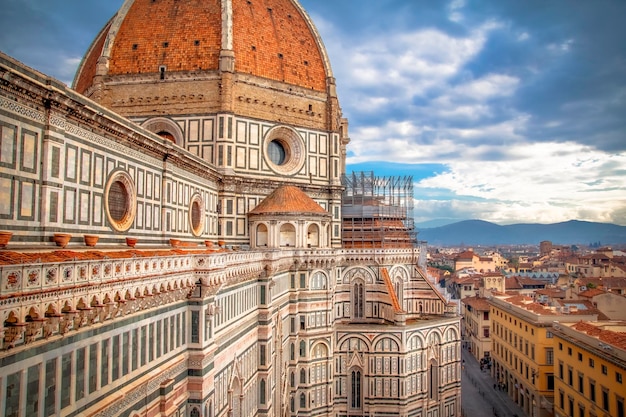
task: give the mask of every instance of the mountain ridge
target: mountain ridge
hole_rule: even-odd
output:
[[[626,244],[626,227],[609,223],[601,223],[577,220],[571,220],[563,222],[547,224],[531,223],[521,223],[506,225],[500,225],[482,220],[475,219],[462,221],[438,227],[428,228],[418,228],[418,239],[427,241],[431,245],[491,245],[514,244],[538,244],[542,241],[546,240],[556,244],[569,244],[588,245],[595,242],[604,245]]]

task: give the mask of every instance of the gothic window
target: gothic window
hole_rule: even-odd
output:
[[[353,312],[352,313],[353,318],[364,318],[364,285],[362,281],[358,281],[353,284],[352,293],[352,308]]]
[[[291,372],[290,377],[290,385],[293,389],[295,386],[295,376],[294,372]]]
[[[310,289],[313,290],[319,290],[326,289],[327,287],[327,280],[325,275],[321,272],[317,272],[312,275],[310,282]]]
[[[305,357],[306,353],[306,345],[305,341],[301,341],[300,344],[299,349],[299,353],[300,357]]]
[[[431,400],[437,400],[438,398],[439,379],[438,370],[438,366],[437,361],[433,359],[430,361],[428,378],[428,395]]]
[[[290,360],[295,360],[295,347],[294,343],[291,343],[290,346]]]
[[[300,372],[300,383],[302,384],[306,384],[306,371],[303,369],[301,369]]]
[[[231,391],[229,393],[230,397],[229,399],[230,411],[229,415],[233,417],[241,417],[241,407],[242,391],[239,378],[235,378],[231,387]]]
[[[300,396],[300,408],[305,408],[306,406],[306,397],[304,393],[301,393]]]
[[[263,404],[267,403],[266,402],[266,383],[264,379],[261,379],[260,383],[259,394],[260,403]]]
[[[395,283],[394,288],[399,305],[402,306],[403,304],[403,284],[402,282],[399,278]]]
[[[350,404],[351,408],[356,409],[360,409],[362,402],[362,375],[360,370],[355,369],[351,371],[351,389]]]

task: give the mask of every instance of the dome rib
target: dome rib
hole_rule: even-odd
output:
[[[220,51],[232,49],[235,56],[235,71],[322,92],[328,92],[328,83],[332,78],[332,72],[326,50],[319,34],[309,17],[297,0],[185,0],[126,0],[118,12],[105,26],[87,52],[74,79],[74,88],[83,94],[93,86],[95,76],[123,76],[143,74],[158,74],[163,66],[169,72],[219,71]]]

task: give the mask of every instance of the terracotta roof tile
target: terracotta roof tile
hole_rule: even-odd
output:
[[[483,297],[479,297],[473,296],[472,297],[468,297],[464,298],[460,301],[466,305],[470,305],[475,309],[481,311],[489,311],[490,309],[490,305],[487,299]]]
[[[296,186],[285,185],[278,188],[268,196],[258,205],[248,214],[278,214],[282,213],[297,214],[314,214],[331,216],[330,214],[317,203]]]
[[[590,323],[581,321],[572,326],[575,330],[597,338],[606,343],[622,349],[626,349],[626,332],[610,330],[612,326],[623,328],[626,326],[626,322],[596,322]]]

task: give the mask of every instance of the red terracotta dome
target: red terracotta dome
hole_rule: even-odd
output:
[[[160,71],[189,73],[194,72],[218,71],[220,67],[220,56],[226,54],[234,57],[234,73],[247,74],[323,92],[327,91],[327,82],[332,75],[326,52],[319,35],[307,14],[296,0],[126,0],[122,7],[101,31],[85,55],[74,80],[74,88],[85,95],[95,83],[94,76],[108,77],[156,74]]]

